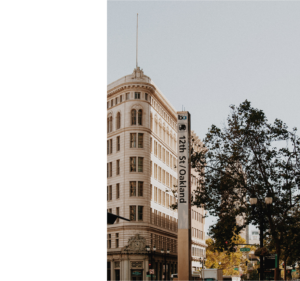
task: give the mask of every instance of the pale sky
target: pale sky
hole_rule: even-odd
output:
[[[177,110],[181,110],[183,105],[191,114],[192,129],[202,140],[211,125],[223,126],[229,113],[229,104],[238,105],[246,99],[250,100],[253,106],[264,110],[270,122],[277,118],[282,119],[290,128],[299,126],[300,115],[299,111],[300,77],[300,2],[223,1],[219,2],[195,1],[184,2],[158,1],[108,1],[108,28],[107,32],[108,70],[107,78],[110,83],[125,75],[132,73],[136,63],[136,15],[139,14],[139,39],[138,64],[153,81]],[[206,231],[213,220],[209,217],[206,224]]]

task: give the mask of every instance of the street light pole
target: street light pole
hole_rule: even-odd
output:
[[[153,267],[152,260],[152,254],[156,252],[156,248],[157,247],[153,246],[153,250],[151,250],[149,246],[146,246],[146,250],[148,251],[148,254],[150,254],[150,261],[151,267]],[[153,280],[153,276],[154,275],[150,274],[151,276],[151,280]],[[149,271],[150,273],[150,269],[149,267]]]
[[[166,253],[164,253],[164,251],[165,250],[161,249],[161,252],[164,256],[164,269],[165,267],[164,274],[164,280],[167,280],[166,271],[166,258],[167,254],[171,253],[170,252],[168,248]]]
[[[259,224],[260,232],[260,248],[263,248],[263,240],[264,222],[264,216],[262,202],[260,205],[260,210],[258,213],[260,217],[260,226]],[[260,279],[261,281],[264,280],[264,270],[263,257],[264,256],[260,255]],[[255,195],[252,195],[250,199],[250,204],[251,204],[253,208],[253,213],[254,211],[255,204],[256,206],[258,201]],[[273,199],[270,193],[268,193],[265,199],[265,203],[266,203],[268,207],[272,204],[272,201]]]
[[[260,248],[263,248],[263,230],[264,232],[263,225],[263,217],[261,213],[260,226]],[[260,255],[260,280],[264,280],[264,270],[263,257],[264,256]]]

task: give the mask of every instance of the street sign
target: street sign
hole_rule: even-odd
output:
[[[249,252],[250,250],[250,248],[240,248],[240,251],[243,252]]]
[[[152,274],[154,274],[154,269],[149,269],[149,273]]]
[[[240,269],[237,268],[235,268],[233,269],[238,271]]]

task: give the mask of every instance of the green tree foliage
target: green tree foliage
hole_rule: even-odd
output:
[[[279,259],[280,257],[281,249],[287,228],[293,224],[294,219],[292,210],[298,206],[300,201],[299,189],[300,183],[300,141],[295,127],[291,132],[284,122],[276,119],[273,123],[269,123],[263,111],[252,107],[248,100],[237,106],[231,106],[231,113],[228,117],[226,127],[221,129],[214,125],[209,130],[204,141],[205,146],[209,150],[205,153],[193,151],[191,160],[193,168],[197,169],[202,179],[202,188],[197,189],[193,195],[193,204],[199,206],[203,204],[210,214],[219,217],[217,224],[210,229],[210,234],[217,242],[216,247],[220,250],[228,238],[232,237],[248,224],[258,225],[263,221],[265,228],[264,233],[272,239]],[[248,200],[254,195],[259,199],[255,212]],[[273,198],[273,205],[269,209],[264,201],[267,195]],[[236,226],[235,219],[238,215],[246,218],[242,224]],[[277,269],[275,279],[279,279],[279,273]]]

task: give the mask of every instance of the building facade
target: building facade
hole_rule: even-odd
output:
[[[152,280],[170,280],[170,275],[177,272],[177,210],[173,210],[170,206],[176,203],[176,199],[171,190],[177,188],[177,112],[149,77],[145,75],[138,66],[131,75],[127,75],[108,85],[107,92],[107,206],[108,212],[130,219],[130,221],[118,220],[112,225],[107,226],[107,268],[108,280],[151,280],[147,275],[150,269],[154,269]],[[194,210],[195,214],[193,221],[197,230],[192,237],[195,255],[202,253],[198,249],[203,249],[204,227],[203,210]]]

